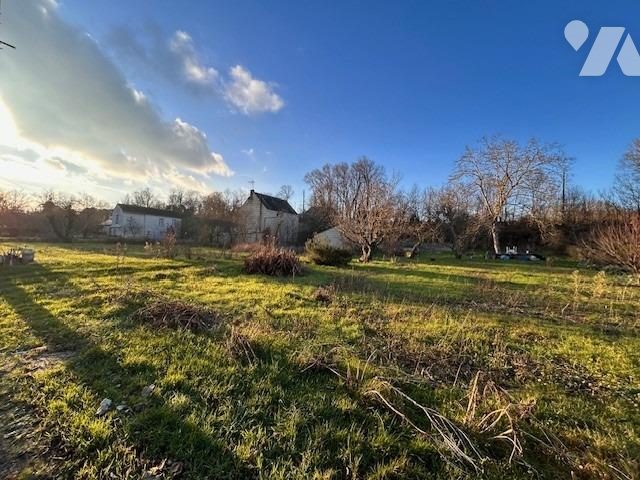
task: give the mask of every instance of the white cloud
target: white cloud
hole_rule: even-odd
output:
[[[273,86],[261,80],[254,79],[250,72],[240,65],[236,65],[230,69],[230,80],[225,87],[225,97],[232,105],[245,114],[253,114],[265,112],[278,112],[284,105],[284,101],[273,90]]]
[[[141,91],[140,91],[133,88],[131,90],[135,101],[139,104],[143,104],[143,103],[147,102],[147,98],[145,94]]]
[[[170,51],[176,55],[178,60],[182,65],[183,75],[187,81],[201,86],[214,88],[218,77],[218,72],[212,67],[208,67],[200,62],[194,48],[192,38],[186,32],[180,31],[176,31],[170,41],[169,46]]]
[[[83,169],[90,180],[105,184],[128,180],[136,182],[149,182],[162,177],[166,183],[176,183],[190,177],[196,182],[207,182],[209,174],[226,175],[233,174],[221,155],[211,150],[204,132],[180,118],[170,121],[163,119],[144,94],[128,86],[127,81],[98,45],[81,31],[68,25],[58,16],[55,3],[50,0],[12,2],[11,19],[3,28],[4,35],[18,45],[20,49],[0,54],[0,142],[12,151],[0,150],[0,160],[7,162],[28,154],[37,158],[41,165],[69,176],[73,166]],[[198,74],[202,82],[214,73],[205,69]],[[188,52],[186,39],[179,39],[183,54]],[[197,71],[198,64],[192,64],[192,73]]]
[[[215,68],[205,63],[196,48],[192,37],[185,31],[176,31],[167,41],[158,29],[147,29],[145,36],[127,27],[120,27],[112,31],[109,37],[109,44],[120,57],[140,65],[173,83],[178,82],[194,93],[222,97],[236,110],[247,115],[252,115],[269,112],[275,113],[284,107],[284,101],[274,90],[274,84],[257,79],[243,66],[237,65],[230,69],[228,76],[221,75]]]

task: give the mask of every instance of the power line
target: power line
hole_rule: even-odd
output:
[[[12,49],[16,49],[17,48],[13,45],[8,43],[1,40],[0,41],[0,51],[2,48],[2,46],[6,46],[12,48]],[[1,0],[0,1],[0,16],[2,15],[1,8]]]

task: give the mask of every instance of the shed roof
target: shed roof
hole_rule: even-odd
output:
[[[122,204],[120,203],[116,205],[121,208],[123,212],[127,213],[131,213],[149,215],[162,217],[177,218],[181,218],[181,215],[178,213],[170,210],[139,206],[138,205]]]

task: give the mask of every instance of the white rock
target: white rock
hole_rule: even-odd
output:
[[[142,396],[144,397],[148,397],[155,389],[155,384],[151,384],[143,388],[142,392]]]
[[[108,412],[111,409],[112,403],[111,399],[105,398],[101,402],[99,407],[96,412],[96,416],[101,416]]]

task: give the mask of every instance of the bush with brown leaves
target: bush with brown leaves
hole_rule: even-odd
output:
[[[247,257],[245,260],[244,268],[246,273],[253,274],[258,273],[273,276],[285,276],[298,275],[302,273],[302,265],[296,253],[290,250],[268,246],[263,246]]]
[[[640,214],[632,214],[614,221],[597,229],[585,244],[582,252],[586,259],[600,266],[614,266],[626,271],[636,274],[640,274]]]

